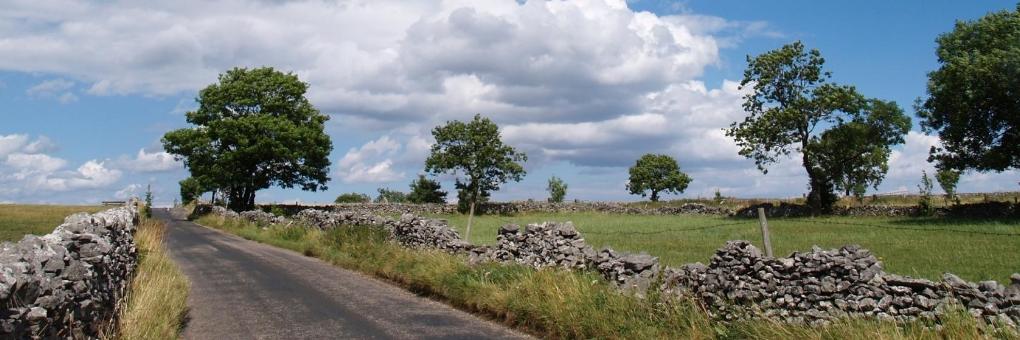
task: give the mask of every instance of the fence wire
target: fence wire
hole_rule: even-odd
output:
[[[854,226],[894,230],[920,231],[929,232],[951,232],[955,233],[980,235],[995,236],[1020,237],[1020,233],[1003,233],[974,230],[967,230],[947,228],[932,228],[910,227],[901,227],[863,223],[843,222],[838,221],[820,220],[785,219],[769,220],[770,224],[780,225],[785,222],[805,223]]]

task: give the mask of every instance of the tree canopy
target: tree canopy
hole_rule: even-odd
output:
[[[989,14],[975,21],[958,21],[953,31],[941,35],[936,39],[939,68],[929,74],[928,95],[922,102],[919,98],[916,107],[922,128],[929,133],[937,133],[941,140],[941,147],[933,147],[929,161],[938,161],[939,167],[960,170],[999,171],[1020,167],[1020,64],[1020,4],[1015,11],[1002,11]]]
[[[692,180],[687,174],[681,171],[679,165],[675,159],[667,155],[655,154],[646,154],[636,161],[635,165],[629,169],[629,180],[627,188],[631,194],[645,196],[650,194],[650,201],[658,201],[660,192],[682,193]]]
[[[410,192],[407,198],[409,202],[421,204],[422,203],[436,203],[441,204],[446,203],[446,199],[447,192],[441,190],[441,186],[439,182],[434,180],[429,179],[424,175],[419,175],[417,179],[410,184]]]
[[[274,186],[288,188],[297,187],[311,191],[327,189],[329,162],[328,156],[332,149],[330,138],[324,131],[324,124],[329,118],[321,113],[304,97],[309,86],[294,75],[266,67],[254,69],[235,68],[220,75],[218,83],[210,85],[201,91],[198,98],[199,108],[186,114],[187,119],[194,127],[175,130],[165,134],[162,140],[165,150],[184,162],[192,177],[225,192],[229,199],[229,206],[235,210],[248,210],[254,206],[256,191]]]
[[[817,211],[826,212],[836,200],[834,189],[857,191],[869,184],[876,185],[884,175],[889,145],[902,142],[904,122],[909,129],[909,120],[894,103],[866,99],[852,86],[829,83],[830,73],[823,69],[825,60],[817,49],[807,51],[802,43],[798,41],[755,57],[749,57],[741,87],[751,86],[753,91],[745,96],[744,108],[748,115],[743,121],[733,123],[726,131],[727,136],[733,137],[740,149],[739,154],[753,160],[763,173],[767,173],[768,166],[795,152],[801,153],[803,166],[809,177],[808,203]],[[854,143],[852,147],[860,149],[862,156],[855,159],[850,155],[839,155],[846,152],[843,143]],[[826,127],[831,129],[825,133],[816,131]],[[849,165],[851,169],[840,169],[840,161],[843,167]]]
[[[910,119],[895,103],[873,99],[868,101],[863,114],[854,116],[851,121],[834,126],[809,143],[807,155],[812,158],[811,162],[815,165],[822,175],[829,179],[833,188],[861,199],[868,187],[878,188],[888,170],[888,160],[891,153],[891,145],[904,143],[903,137],[911,127]]]
[[[520,181],[526,173],[521,163],[527,161],[527,156],[510,146],[503,144],[497,125],[487,118],[476,115],[470,122],[450,121],[445,125],[436,127],[432,132],[435,142],[425,163],[425,171],[434,174],[451,173],[464,176],[465,180],[458,179],[455,185],[459,192],[458,197],[462,204],[479,202],[488,197],[491,191],[498,190],[501,185],[510,181]]]

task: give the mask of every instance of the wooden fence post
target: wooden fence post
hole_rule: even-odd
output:
[[[767,257],[773,257],[773,252],[771,244],[770,239],[767,220],[765,214],[764,208],[759,207],[757,209],[763,241]]]

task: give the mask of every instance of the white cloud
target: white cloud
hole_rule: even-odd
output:
[[[148,152],[143,148],[138,150],[134,158],[121,157],[117,164],[119,167],[138,172],[158,172],[174,170],[182,168],[182,163],[174,159],[174,156],[164,151]]]
[[[130,184],[119,190],[114,193],[114,197],[118,199],[125,200],[134,197],[138,196],[137,194],[143,187],[139,184]]]
[[[369,142],[358,148],[351,148],[337,164],[339,177],[346,183],[376,183],[393,181],[403,178],[403,174],[393,169],[393,162],[391,158],[395,156],[402,146],[387,135]]]
[[[107,167],[105,162],[97,160],[86,161],[74,170],[67,170],[68,161],[45,153],[56,149],[56,145],[45,136],[41,136],[31,142],[28,135],[16,134],[14,135],[0,136],[0,199],[7,199],[11,198],[19,200],[46,193],[63,192],[102,188],[113,184],[119,180],[122,174],[120,170]]]
[[[35,98],[55,98],[61,103],[70,103],[78,100],[78,97],[70,91],[74,86],[74,82],[64,79],[52,79],[43,81],[27,89],[25,94]]]

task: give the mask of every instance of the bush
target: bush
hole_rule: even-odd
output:
[[[334,203],[366,203],[372,201],[368,195],[360,193],[351,193],[347,193],[339,195],[336,199]]]
[[[922,171],[921,185],[919,183],[919,211],[921,215],[929,216],[934,214],[935,209],[933,204],[932,197],[933,183],[930,177],[927,175],[926,171]]]

